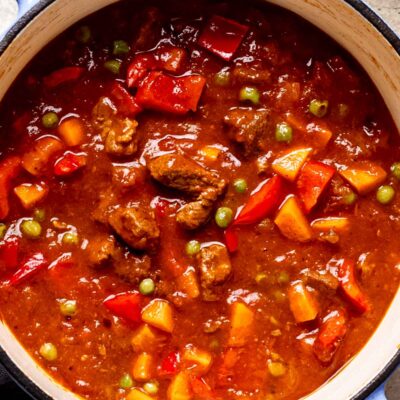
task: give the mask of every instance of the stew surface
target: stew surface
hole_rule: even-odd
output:
[[[171,1],[155,3],[121,2],[96,13],[65,32],[42,51],[22,73],[1,104],[0,134],[0,315],[37,362],[59,382],[86,399],[167,400],[229,399],[292,400],[301,398],[325,382],[360,350],[378,325],[399,286],[400,188],[400,157],[398,132],[379,94],[357,63],[322,33],[292,13],[270,6],[200,1],[186,3]]]

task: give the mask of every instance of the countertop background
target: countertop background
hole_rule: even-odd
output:
[[[368,4],[379,14],[380,14],[387,23],[400,35],[400,0],[363,0]],[[17,0],[0,0],[0,33],[6,29],[6,28],[15,17],[17,13]],[[0,369],[0,399],[25,400],[29,400],[29,398],[25,395],[11,382],[5,383],[7,379]],[[400,400],[400,368],[398,368],[386,386],[385,392],[388,400]]]

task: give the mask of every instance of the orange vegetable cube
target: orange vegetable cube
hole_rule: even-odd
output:
[[[191,400],[193,396],[192,395],[190,384],[190,379],[188,373],[184,371],[177,373],[172,380],[168,388],[167,395],[167,400]]]
[[[35,184],[25,183],[27,184],[22,184],[14,188],[14,192],[19,199],[20,199],[21,203],[25,209],[30,209],[40,201],[46,196],[48,192],[48,187],[44,184]]]
[[[202,374],[207,373],[211,366],[212,360],[212,355],[208,352],[200,349],[191,345],[185,347],[183,354],[182,359],[187,365],[190,370],[197,373]],[[195,366],[193,369],[193,365]]]
[[[142,320],[147,323],[161,330],[171,333],[174,327],[173,310],[172,306],[168,301],[160,299],[153,299],[142,311]]]
[[[280,175],[284,178],[288,180],[293,182],[296,178],[307,159],[312,152],[312,148],[300,148],[291,151],[274,160],[272,164],[272,168],[276,173]]]
[[[188,297],[192,299],[197,298],[200,294],[200,290],[196,273],[193,267],[189,267],[184,273],[177,278],[177,282],[179,287]]]
[[[147,381],[153,377],[153,369],[154,361],[153,356],[148,353],[142,352],[144,353],[139,354],[134,363],[133,367],[132,374],[135,380],[145,382],[143,381]]]
[[[244,346],[253,332],[254,312],[248,306],[241,302],[236,302],[232,304],[231,312],[230,325],[230,330],[228,342],[228,346],[237,347]]]
[[[299,281],[290,286],[288,293],[290,308],[292,312],[297,323],[301,323],[314,320],[318,314],[318,304],[316,300],[312,294],[305,286],[303,282]]]
[[[126,397],[126,400],[155,400],[155,397],[153,397],[148,394],[142,390],[137,388],[133,388]]]
[[[313,236],[313,233],[309,223],[306,218],[301,209],[298,202],[294,196],[289,196],[284,202],[279,211],[274,221],[283,235],[288,238],[294,240],[301,242],[305,242],[311,240]]]
[[[64,121],[59,125],[58,130],[60,136],[63,140],[68,146],[76,146],[80,144],[84,141],[85,134],[83,125],[81,121],[77,118],[71,118]]]
[[[350,220],[346,217],[328,217],[324,218],[317,219],[311,222],[311,226],[314,231],[321,232],[326,232],[333,231],[339,233],[344,232],[348,230],[350,226]]]
[[[387,176],[387,172],[379,166],[375,164],[369,162],[367,163],[363,163],[356,166],[347,168],[343,170],[339,171],[340,175],[347,181],[356,189],[359,194],[365,194],[377,188],[380,184],[384,182]]]
[[[165,338],[163,334],[159,331],[152,327],[147,324],[144,324],[135,331],[131,340],[131,344],[135,352],[140,352],[153,351],[157,346],[159,344],[163,342]]]

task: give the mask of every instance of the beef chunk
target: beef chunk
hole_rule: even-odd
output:
[[[89,263],[92,267],[97,268],[105,267],[111,264],[114,257],[118,251],[116,245],[115,240],[113,236],[105,235],[99,235],[91,238],[88,245],[87,249],[88,259]]]
[[[212,210],[213,205],[216,200],[223,192],[227,183],[216,174],[207,170],[195,162],[181,155],[175,154],[169,154],[158,157],[152,160],[148,163],[148,167],[153,178],[166,186],[182,191],[192,196],[196,196],[196,200],[187,204],[178,211],[177,217],[177,221],[187,229],[196,229],[206,222]]]
[[[231,108],[228,112],[224,119],[225,124],[228,126],[231,139],[244,146],[246,156],[255,150],[263,149],[263,140],[268,134],[270,126],[269,116],[270,114],[268,110],[264,109],[255,110],[250,108]]]
[[[146,250],[153,249],[158,241],[160,233],[153,211],[148,208],[136,204],[128,207],[120,207],[111,211],[107,221],[114,230],[128,245],[137,250]]]
[[[225,246],[218,244],[213,244],[213,245],[202,248],[197,257],[201,275],[200,277],[203,290],[203,298],[207,301],[213,301],[217,299],[217,297],[213,291],[216,286],[225,282],[229,276],[232,269],[231,264],[227,250]]]
[[[114,269],[118,276],[124,280],[132,284],[137,284],[142,279],[149,276],[150,271],[151,267],[151,260],[149,256],[145,255],[138,256],[128,252],[122,253],[115,259],[114,264]]]
[[[141,50],[147,50],[155,46],[160,33],[161,27],[161,14],[158,8],[154,7],[149,7],[141,14],[140,19],[141,25],[138,31],[136,39],[134,42],[134,48],[136,51]]]
[[[104,142],[106,152],[112,155],[121,156],[126,156],[134,154],[137,151],[138,137],[136,130],[138,125],[137,121],[129,118],[117,116],[117,111],[110,99],[102,96],[94,108],[92,114],[95,126],[99,132]]]

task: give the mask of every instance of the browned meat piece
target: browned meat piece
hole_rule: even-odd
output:
[[[232,73],[234,80],[239,83],[264,83],[269,82],[271,74],[269,70],[261,69],[257,69],[246,67],[235,67]]]
[[[105,235],[93,236],[89,242],[87,249],[88,259],[91,266],[96,268],[105,267],[111,264],[115,255],[118,251],[116,245],[115,240],[113,236]]]
[[[306,269],[303,273],[307,280],[311,282],[311,283],[315,283],[324,285],[327,288],[333,290],[337,290],[339,283],[338,278],[337,278],[328,271],[325,270],[319,271],[312,270]]]
[[[130,246],[134,249],[139,250],[153,249],[158,241],[160,233],[153,211],[140,205],[136,204],[128,207],[120,207],[111,211],[108,220],[109,223],[116,233]]]
[[[263,147],[262,144],[263,138],[269,134],[270,124],[269,116],[270,114],[268,110],[264,109],[255,110],[250,108],[231,108],[228,112],[224,119],[225,124],[231,129],[229,133],[231,138],[238,143],[244,145],[245,153],[247,155],[253,151]]]
[[[218,244],[215,244],[202,248],[197,257],[201,275],[200,277],[203,290],[203,298],[207,301],[213,301],[217,299],[216,295],[213,292],[214,287],[223,283],[226,281],[230,274],[232,269],[228,252],[225,246]]]
[[[117,256],[113,264],[114,265],[114,269],[118,276],[124,280],[132,284],[136,284],[142,279],[149,276],[150,271],[151,267],[151,260],[149,256],[145,255],[140,256],[131,254],[129,251],[124,254],[123,255],[121,251],[120,256]]]
[[[113,166],[112,175],[112,181],[115,186],[123,190],[127,190],[136,187],[144,182],[146,178],[146,169],[138,163],[130,163],[129,166],[123,166],[121,165],[117,166]]]
[[[148,7],[140,17],[141,26],[140,27],[136,39],[134,43],[135,50],[146,50],[152,48],[156,43],[161,27],[161,13],[157,8],[153,7]]]
[[[136,133],[136,129],[138,125],[137,121],[127,118],[118,117],[116,109],[110,99],[106,97],[102,97],[95,106],[92,113],[94,124],[100,133],[105,145],[105,151],[111,155],[122,156],[126,156],[134,154],[137,150],[138,136]]]
[[[196,201],[187,204],[178,211],[177,218],[178,222],[188,229],[196,229],[207,221],[212,210],[213,205],[216,200],[223,192],[226,186],[226,182],[217,175],[207,170],[195,162],[181,155],[175,154],[170,154],[161,156],[150,161],[148,165],[152,177],[166,186],[183,191],[191,195],[197,196]]]

